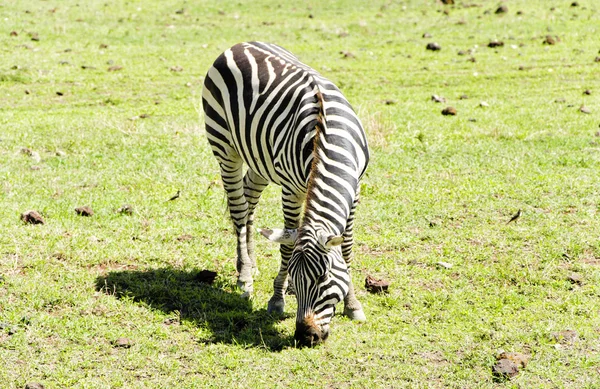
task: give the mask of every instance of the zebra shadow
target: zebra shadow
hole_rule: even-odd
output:
[[[199,343],[224,343],[265,348],[271,351],[280,351],[285,348],[294,347],[294,341],[291,335],[283,333],[275,324],[283,318],[271,315],[265,309],[253,310],[252,301],[242,298],[237,290],[227,283],[217,280],[211,285],[199,281],[200,271],[186,271],[169,268],[162,269],[113,271],[96,279],[96,290],[112,295],[119,299],[127,299],[164,312],[174,318],[178,316],[180,321],[190,323],[196,327],[206,329],[199,334],[207,333],[204,337],[200,335]]]

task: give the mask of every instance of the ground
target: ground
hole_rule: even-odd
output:
[[[359,388],[596,388],[599,384],[600,298],[600,87],[599,4],[594,1],[458,1],[452,6],[435,0],[385,1],[344,1],[293,3],[270,1],[40,1],[0,1],[0,354],[0,388],[24,388],[26,384],[41,383],[47,388],[304,387]],[[293,347],[295,300],[290,295],[285,318],[272,317],[265,311],[278,265],[278,247],[258,239],[259,268],[253,300],[243,300],[235,286],[235,243],[216,164],[204,135],[200,94],[203,78],[212,61],[226,48],[245,39],[279,43],[338,85],[356,109],[365,126],[373,155],[357,212],[354,281],[369,321],[356,324],[339,315],[333,319],[331,336],[324,345],[311,349]],[[257,210],[257,226],[282,227],[278,187],[268,188]],[[510,379],[493,375],[493,367],[501,351],[524,354],[529,363]],[[363,286],[367,274],[391,282],[387,294],[369,294]],[[20,216],[28,210],[38,210],[45,224],[25,224]],[[208,285],[201,269],[218,272],[214,284]],[[87,205],[94,215],[83,218],[74,209]],[[454,107],[457,115],[441,115],[446,107]],[[426,50],[429,43],[437,43],[441,50]],[[520,219],[506,224],[520,208]]]

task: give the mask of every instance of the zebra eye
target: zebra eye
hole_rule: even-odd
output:
[[[329,273],[328,272],[324,274],[319,277],[318,282],[319,283],[323,283],[327,281],[329,277]]]

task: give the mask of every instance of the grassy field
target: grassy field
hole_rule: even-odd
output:
[[[0,388],[21,388],[36,381],[48,388],[198,388],[202,387],[293,388],[600,388],[600,105],[600,4],[594,0],[568,1],[562,0],[460,1],[452,7],[433,0],[294,2],[272,1],[73,1],[0,0],[0,339]],[[235,286],[235,242],[216,165],[205,138],[200,98],[204,74],[217,55],[237,41],[258,40],[279,43],[338,84],[362,118],[372,149],[372,162],[362,184],[362,200],[357,212],[354,280],[369,321],[362,324],[335,316],[329,341],[311,350],[293,347],[295,300],[290,296],[284,319],[265,313],[278,263],[278,247],[257,238],[260,270],[252,301],[242,300]],[[278,187],[268,187],[257,211],[257,226],[282,227]],[[493,376],[492,368],[500,351],[523,353],[530,361],[512,380]],[[388,294],[371,295],[362,287],[367,274],[392,282]],[[20,214],[30,209],[41,212],[45,225],[21,223]],[[212,287],[197,281],[200,269],[219,272]],[[73,208],[86,205],[94,209],[93,217],[78,216]],[[524,212],[516,223],[505,224],[519,208]],[[457,116],[442,116],[446,106],[456,107]],[[424,49],[432,41],[442,46],[438,52]],[[131,204],[133,214],[117,212],[125,204]],[[508,13],[495,13],[500,3],[508,6]],[[433,94],[445,97],[445,104],[430,100]],[[488,48],[490,41],[503,41],[503,46]],[[543,45],[548,34],[557,42]],[[180,189],[180,198],[166,202]]]

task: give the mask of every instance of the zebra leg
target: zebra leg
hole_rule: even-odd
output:
[[[358,203],[358,194],[352,206],[344,235],[343,233],[344,240],[342,244],[342,254],[348,268],[349,280],[349,289],[348,293],[344,299],[344,314],[352,320],[361,321],[367,321],[361,304],[356,297],[355,294],[351,276],[350,265],[354,258],[354,254],[352,250],[353,246],[353,233],[354,215],[357,203]]]
[[[236,268],[238,272],[238,279],[237,284],[243,291],[243,297],[249,297],[253,290],[252,262],[248,254],[247,243],[247,219],[249,206],[244,193],[244,188],[242,172],[243,172],[243,165],[241,159],[237,158],[234,160],[220,160],[220,166],[222,179],[225,191],[226,191],[230,216],[233,223],[237,239],[237,259]]]
[[[248,255],[252,264],[252,272],[254,276],[258,275],[258,268],[256,262],[254,239],[254,229],[253,225],[255,208],[264,189],[268,186],[269,182],[257,174],[253,170],[248,169],[244,177],[244,193],[246,200],[248,203],[248,212],[246,224],[246,242]]]
[[[294,244],[280,244],[281,261],[280,270],[273,283],[274,290],[273,295],[269,301],[268,306],[268,313],[283,314],[285,305],[285,295],[288,284],[288,276],[287,267],[293,251]],[[299,227],[302,214],[302,207],[304,196],[298,195],[283,187],[282,190],[282,205],[286,229],[296,229]]]

